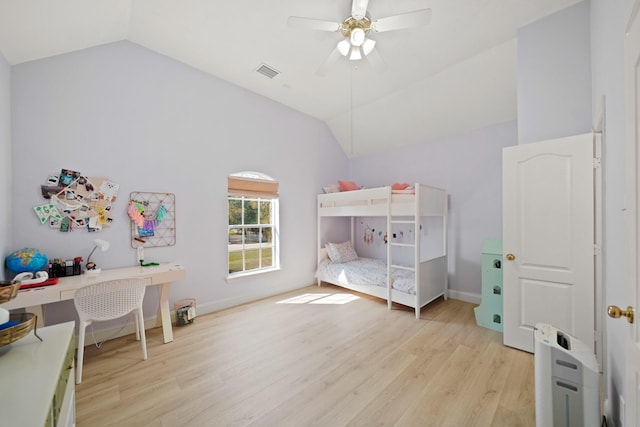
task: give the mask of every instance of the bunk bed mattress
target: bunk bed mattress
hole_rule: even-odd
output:
[[[326,258],[321,261],[318,267],[316,275],[320,280],[338,285],[350,285],[375,286],[386,287],[387,277],[387,264],[384,260],[359,257],[358,259],[344,263],[334,263]],[[392,268],[392,288],[401,292],[415,295],[415,288],[414,271]]]

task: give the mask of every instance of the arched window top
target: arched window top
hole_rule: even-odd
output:
[[[263,173],[254,171],[240,171],[242,172],[238,172],[230,174],[230,176],[235,177],[250,179],[262,180],[271,181],[276,181],[275,179]]]
[[[265,174],[253,171],[243,171],[228,175],[228,191],[229,195],[269,198],[278,198],[279,185],[277,181]]]

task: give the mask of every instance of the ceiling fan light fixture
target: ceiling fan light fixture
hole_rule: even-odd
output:
[[[339,52],[342,56],[348,56],[351,48],[351,43],[347,40],[346,39],[341,41],[337,44],[337,48]]]
[[[359,46],[353,46],[351,50],[351,53],[349,57],[349,60],[358,60],[362,59],[362,57],[361,50]]]
[[[362,46],[363,53],[365,56],[369,55],[374,48],[376,43],[375,40],[370,39],[366,38]]]
[[[361,47],[363,43],[364,43],[366,39],[365,32],[362,28],[354,28],[351,32],[350,37],[350,41],[353,46]]]

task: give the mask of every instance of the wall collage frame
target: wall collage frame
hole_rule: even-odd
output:
[[[68,232],[78,229],[85,229],[89,232],[99,231],[113,223],[112,206],[116,201],[119,185],[104,177],[87,177],[79,172],[67,169],[62,169],[59,175],[49,175],[48,179],[46,184],[41,185],[41,195],[49,202],[33,207],[38,219],[42,225],[48,224],[50,228],[64,232]]]

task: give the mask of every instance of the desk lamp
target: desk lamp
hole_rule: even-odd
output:
[[[87,262],[85,266],[86,268],[86,272],[92,274],[99,274],[101,271],[94,262],[91,261],[91,257],[97,248],[100,248],[101,251],[104,252],[108,250],[110,246],[109,242],[102,239],[94,239],[93,242],[95,246],[94,247],[87,258]]]

